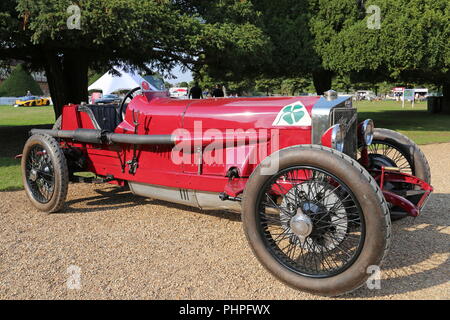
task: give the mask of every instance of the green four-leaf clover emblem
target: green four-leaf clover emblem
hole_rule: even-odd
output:
[[[298,122],[302,119],[305,114],[305,110],[302,110],[302,106],[298,104],[294,105],[290,105],[283,108],[281,117],[284,121],[290,125],[294,125],[293,124]]]

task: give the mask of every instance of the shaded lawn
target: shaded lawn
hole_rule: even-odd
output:
[[[29,131],[33,128],[52,128],[52,123],[47,125],[16,126],[12,127],[0,126],[0,145],[1,149],[0,160],[0,191],[9,190],[21,189],[22,187],[20,168],[20,159],[15,159],[15,155],[21,154],[24,145],[29,136]]]
[[[364,101],[354,102],[358,110],[358,117],[360,121],[368,118],[373,119],[376,127],[392,129],[406,135],[418,144],[425,144],[450,142],[450,114],[432,114],[427,112],[427,106],[426,102],[416,103],[413,109],[410,102],[405,102],[405,108],[403,109],[400,102],[390,101],[372,102]]]
[[[53,107],[20,107],[16,108],[12,106],[0,106],[0,145],[1,149],[0,158],[0,191],[21,189],[23,187],[21,179],[20,164],[20,159],[14,159],[15,155],[22,153],[22,149],[28,137],[28,132],[33,128],[50,128],[54,122],[54,116]]]

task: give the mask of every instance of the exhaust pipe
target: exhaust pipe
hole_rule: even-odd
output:
[[[157,145],[176,145],[176,138],[171,135],[148,135],[126,134],[120,134],[107,132],[102,130],[90,129],[62,130],[33,129],[29,132],[32,134],[46,134],[56,138],[71,139],[80,142],[96,144],[111,144],[115,143],[130,144]]]
[[[234,145],[253,144],[263,142],[260,140],[245,136],[226,136],[220,139],[218,138],[190,138],[181,137],[174,135],[151,135],[123,134],[113,133],[102,130],[94,129],[58,130],[44,129],[32,129],[29,134],[46,134],[56,138],[69,139],[80,142],[95,144],[111,144],[116,143],[142,145],[175,145],[178,143],[185,141],[191,141],[196,147],[197,145],[206,146],[211,143],[220,143],[229,145],[230,141]],[[269,141],[272,137],[268,136],[265,141]]]

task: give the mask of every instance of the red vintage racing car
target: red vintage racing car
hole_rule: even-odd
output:
[[[391,235],[391,220],[418,215],[432,191],[429,166],[424,155],[414,142],[394,131],[375,128],[371,119],[358,123],[356,110],[352,105],[351,97],[339,97],[331,90],[323,96],[307,97],[223,98],[195,100],[170,99],[166,91],[149,91],[149,84],[144,81],[141,87],[130,91],[119,105],[68,105],[63,108],[62,116],[51,130],[33,129],[22,153],[22,172],[26,193],[35,207],[48,213],[62,210],[66,198],[69,182],[87,181],[74,173],[88,171],[96,174],[96,180],[129,187],[134,194],[206,209],[241,211],[245,235],[256,257],[276,277],[294,288],[313,293],[332,296],[349,292],[363,285],[370,274],[367,268],[380,265],[389,250]]]

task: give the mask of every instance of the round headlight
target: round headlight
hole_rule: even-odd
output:
[[[372,145],[371,144],[373,139],[374,125],[373,121],[370,119],[368,119],[364,121],[361,126],[361,133],[363,137],[363,140],[366,146]]]
[[[341,152],[343,152],[344,148],[344,136],[345,138],[344,132],[340,124],[337,124],[332,127],[332,129],[331,144],[333,149],[335,149]]]

